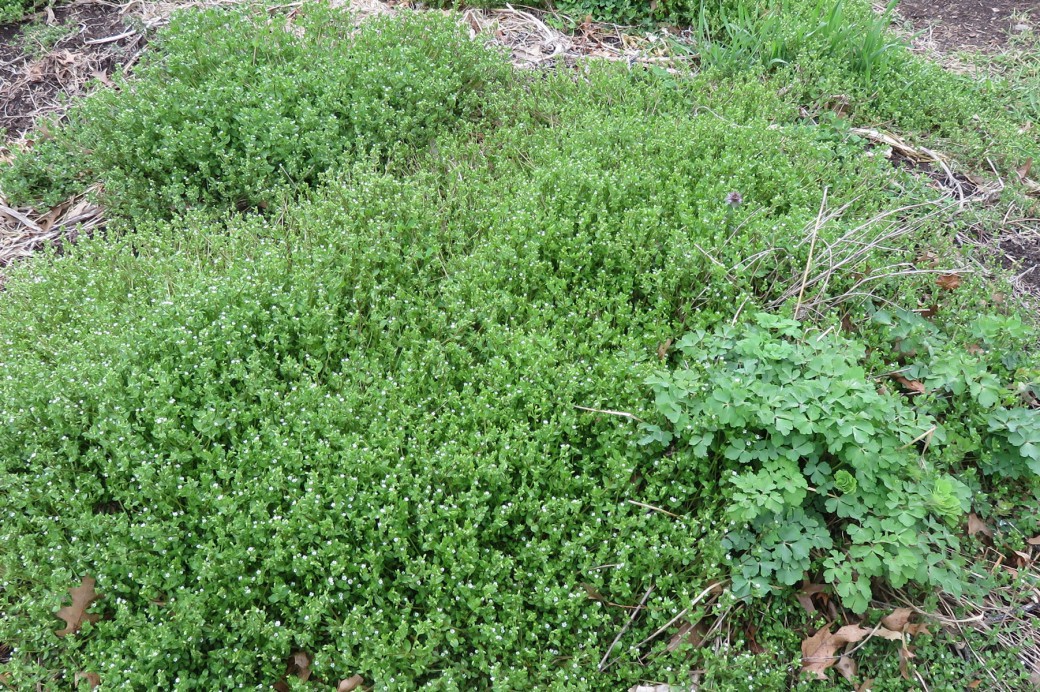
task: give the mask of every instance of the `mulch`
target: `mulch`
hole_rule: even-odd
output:
[[[114,72],[127,72],[146,43],[144,34],[129,25],[122,7],[113,3],[87,1],[46,10],[22,23],[0,27],[0,127],[8,143],[21,139],[37,124],[49,117],[61,117],[71,100],[89,93],[92,84],[110,84]],[[59,27],[63,36],[52,45],[43,46],[33,38],[42,27]]]
[[[1040,0],[901,0],[896,11],[912,23],[916,31],[927,33],[942,51],[971,50],[995,51],[1004,47],[1015,34],[1026,31],[1040,19]]]

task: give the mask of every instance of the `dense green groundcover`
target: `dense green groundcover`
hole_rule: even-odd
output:
[[[620,689],[644,680],[683,682],[698,666],[719,689],[783,689],[790,681],[798,636],[781,625],[763,624],[781,650],[727,661],[727,651],[666,649],[668,635],[636,647],[685,608],[709,585],[749,565],[733,494],[763,490],[731,483],[726,453],[698,462],[700,439],[671,449],[663,431],[677,420],[659,393],[671,371],[679,384],[695,359],[691,337],[667,351],[668,339],[733,322],[704,353],[753,328],[752,315],[800,275],[822,199],[845,214],[818,229],[821,249],[882,210],[935,198],[936,192],[874,154],[838,120],[822,125],[799,118],[798,104],[755,76],[681,78],[604,65],[528,76],[511,73],[446,20],[406,19],[407,47],[386,38],[395,25],[381,19],[351,38],[345,16],[321,12],[301,25],[337,38],[335,57],[320,37],[257,39],[247,30],[204,41],[215,26],[262,27],[255,15],[211,13],[178,22],[136,84],[88,102],[47,152],[70,154],[48,172],[24,157],[2,176],[19,194],[41,194],[100,175],[118,217],[107,233],[13,269],[0,302],[0,466],[6,495],[0,531],[0,639],[15,648],[6,669],[16,684],[66,685],[75,671],[94,671],[111,688],[216,689],[270,685],[285,674],[287,656],[301,650],[313,658],[313,677],[328,683],[359,673],[378,687]],[[936,393],[917,413],[895,392],[880,393],[857,364],[863,345],[815,333],[824,361],[858,381],[849,414],[882,426],[894,410],[902,421],[883,438],[887,450],[914,437],[916,415],[949,421],[949,449],[934,468],[901,448],[889,481],[923,494],[910,519],[948,533],[966,508],[965,489],[984,500],[994,478],[1030,475],[1034,422],[1021,420],[1010,382],[1027,382],[1034,362],[1020,353],[1034,335],[1011,316],[998,317],[985,353],[960,362],[957,377],[918,366]],[[966,332],[955,308],[978,301],[968,288],[943,297],[942,329],[859,306],[877,367],[948,348],[956,359]],[[96,578],[100,620],[61,640],[55,613],[84,574]],[[941,222],[909,209],[920,229],[878,261],[895,261],[949,248]],[[877,281],[872,290],[910,306],[936,298],[928,276]],[[763,347],[777,358],[816,358],[782,322]],[[839,519],[833,537],[860,519],[906,519],[873,496]],[[1008,410],[1019,437],[990,449],[982,442],[993,410]],[[599,671],[602,658],[647,591],[646,604]],[[976,669],[961,661],[932,673],[962,680]],[[287,131],[298,108],[314,116],[306,132]],[[828,296],[850,289],[858,277],[834,275]],[[825,480],[851,497],[857,487],[836,472]],[[960,584],[945,574],[912,574],[920,583]],[[858,439],[856,431],[828,428],[820,439]],[[324,68],[294,80],[283,71],[311,64]],[[960,474],[963,485],[935,487],[944,472]],[[751,435],[731,419],[723,441]],[[768,251],[769,260],[736,270],[740,261]],[[263,75],[263,98],[242,86]],[[655,427],[588,408],[627,412]],[[892,658],[878,664],[878,674],[896,675]],[[980,459],[1001,466],[963,474]],[[898,355],[896,343],[917,343],[921,350]],[[230,136],[221,149],[200,132]],[[373,86],[397,79],[392,97]],[[152,102],[163,89],[184,97]],[[111,147],[86,150],[93,135]],[[261,213],[232,212],[240,201]],[[810,567],[823,579],[822,553]],[[737,351],[735,369],[752,367]]]

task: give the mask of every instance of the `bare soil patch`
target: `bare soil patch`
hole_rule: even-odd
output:
[[[1040,20],[1040,4],[1035,0],[901,0],[897,9],[900,15],[912,23],[916,31],[923,32],[943,51],[970,50],[998,50],[1005,45],[1013,34],[1024,31],[1032,24]]]
[[[999,241],[998,245],[1005,267],[1016,271],[1014,283],[1018,289],[1040,298],[1040,218],[1022,218],[1010,223],[1014,230],[1004,235]]]
[[[39,122],[48,117],[61,116],[73,98],[84,95],[92,81],[110,82],[113,72],[129,70],[144,44],[144,34],[129,26],[120,5],[91,1],[68,5],[47,11],[22,24],[0,27],[0,126],[8,142],[21,138]]]

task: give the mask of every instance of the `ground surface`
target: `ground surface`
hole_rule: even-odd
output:
[[[69,99],[84,94],[91,80],[108,81],[114,72],[129,68],[144,43],[144,34],[129,27],[122,6],[107,3],[89,2],[73,4],[42,13],[28,22],[0,27],[0,130],[5,130],[8,141],[18,139],[31,129],[35,121],[49,115],[60,115]]]
[[[6,129],[11,149],[26,144],[24,137],[40,141],[48,135],[34,135],[28,130],[39,116],[52,117],[60,114],[67,98],[81,95],[92,88],[88,83],[93,77],[104,84],[115,72],[132,68],[145,40],[140,17],[130,5],[115,7],[100,4],[97,0],[82,0],[79,4],[52,14],[40,13],[32,23],[14,27],[0,27],[0,94],[1,127]],[[510,10],[496,15],[496,34],[510,49],[515,62],[522,66],[543,65],[568,58],[581,42],[600,41],[601,58],[651,61],[654,57],[618,56],[628,46],[627,35],[612,43],[610,37],[590,38],[587,30],[579,29],[578,35],[568,36],[552,32],[534,15]],[[887,147],[892,150],[888,156],[892,163],[930,180],[936,186],[949,191],[949,196],[962,202],[968,197],[981,206],[997,196],[995,188],[991,191],[988,182],[962,172],[968,169],[957,166],[923,148],[916,149],[880,131],[863,130],[862,134],[876,143],[875,151],[882,152]],[[1033,219],[1019,218],[1027,215],[1010,208],[1001,228],[1019,234],[1005,242],[1000,237],[987,239],[1007,253],[1007,263],[1019,266],[1021,284],[1032,284],[1031,288],[1040,296],[1040,271],[1034,271],[1040,260],[1040,237]],[[79,222],[87,213],[95,213],[74,200],[48,211],[38,210],[38,216],[5,207],[6,201],[0,198],[0,221],[7,217],[16,232],[26,235],[26,229],[36,229],[55,238],[64,237],[61,230],[62,223],[73,232],[84,230]],[[962,32],[949,35],[962,38],[964,42],[943,44],[952,49],[973,46],[970,40],[981,35],[979,29],[971,30],[973,18],[969,17],[962,24],[950,19],[950,3],[925,7],[921,2],[924,26],[943,26],[942,21],[953,21],[947,28]],[[997,45],[1009,35],[1005,29],[989,22],[986,36],[997,43],[983,45]],[[310,670],[308,654],[301,652],[293,656],[290,672],[296,664],[302,680],[304,670]],[[475,33],[479,33],[486,26],[480,22],[485,15],[467,13],[466,17]],[[118,507],[117,503],[100,503],[93,506],[93,515],[108,515],[106,508]],[[762,648],[754,641],[755,629],[746,633],[756,653],[762,653]],[[0,663],[10,657],[8,650],[0,643]],[[658,346],[658,357],[664,360],[671,341],[670,337],[664,346],[664,356]],[[601,601],[603,595],[585,589],[592,600]],[[3,236],[0,232],[0,267],[3,266]],[[1024,164],[1021,176],[1029,175],[1029,164]],[[642,601],[633,611],[633,620],[643,606]],[[828,619],[835,620],[839,614],[835,608]],[[163,607],[167,604],[161,599],[151,604]],[[1003,303],[1004,299],[993,297],[993,304]],[[43,241],[33,240],[32,248],[40,246]],[[679,644],[685,632],[680,623]],[[975,688],[981,682],[976,679],[968,685]],[[904,668],[901,674],[909,680],[909,675]],[[964,226],[964,236],[969,235],[969,228]],[[586,49],[583,54],[599,54]],[[31,250],[26,244],[23,256]],[[954,291],[945,285],[940,283],[944,290]],[[598,413],[616,413],[589,409]],[[1011,21],[1020,22],[1019,14]],[[303,657],[304,664],[294,663]],[[376,502],[368,502],[372,506],[381,506]],[[1007,19],[1014,16],[1008,9]],[[973,17],[982,23],[984,17]],[[610,563],[611,568],[622,566]],[[376,0],[370,1],[382,8]]]
[[[1023,31],[1040,16],[1040,4],[1035,0],[901,0],[898,7],[899,13],[913,24],[915,30],[926,33],[944,51],[977,49],[994,50],[1006,44],[1012,34]]]

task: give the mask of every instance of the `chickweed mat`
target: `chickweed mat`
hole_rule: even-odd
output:
[[[877,123],[1007,173],[1034,144],[1005,105],[968,80],[935,71],[898,45],[866,60],[855,35],[769,24],[771,53],[718,33],[710,62],[696,73],[587,61],[572,69],[517,71],[447,15],[403,13],[355,24],[345,11],[311,3],[284,11],[212,10],[176,14],[131,79],[94,94],[0,174],[0,186],[11,203],[49,205],[101,182],[108,227],[10,266],[0,302],[0,465],[6,497],[0,529],[0,634],[3,683],[25,688],[278,689],[623,689],[642,684],[728,689],[846,688],[899,689],[918,678],[934,688],[995,679],[1012,688],[1030,675],[1014,648],[925,613],[995,593],[1018,594],[1029,571],[978,562],[1002,554],[1030,557],[1040,459],[1034,326],[1002,279],[955,247],[960,228],[998,224],[1002,212],[890,158],[855,126]],[[1027,206],[1026,191],[1007,176],[1003,195]],[[855,107],[838,115],[827,105],[835,92]]]

